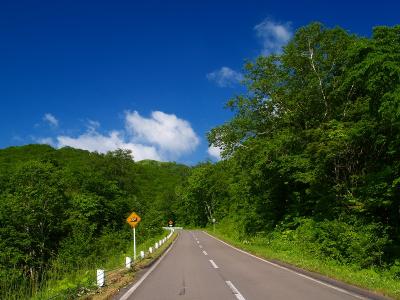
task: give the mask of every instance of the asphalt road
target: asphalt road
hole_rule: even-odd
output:
[[[240,299],[255,300],[278,299],[286,300],[295,299],[320,300],[349,299],[368,299],[354,293],[314,279],[302,274],[262,260],[237,250],[215,239],[200,231],[182,231],[170,250],[141,283],[120,299],[144,300],[207,299],[225,300]]]

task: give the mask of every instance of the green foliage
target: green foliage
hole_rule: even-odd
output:
[[[298,30],[280,54],[260,57],[246,64],[245,84],[248,91],[228,101],[226,106],[234,112],[234,117],[226,123],[211,130],[208,136],[210,144],[222,148],[223,160],[215,164],[201,164],[195,168],[178,192],[183,208],[178,217],[188,224],[203,226],[215,216],[225,235],[243,241],[256,237],[284,248],[294,246],[323,260],[333,260],[340,264],[351,264],[361,268],[383,268],[397,274],[400,248],[400,27],[375,27],[371,39],[352,35],[340,28],[328,28],[318,23],[313,23]]]
[[[364,268],[376,265],[382,265],[382,260],[385,246],[388,242],[388,237],[381,225],[372,223],[365,225],[356,220],[352,222],[347,221],[333,220],[316,221],[312,219],[302,218],[290,223],[282,223],[281,227],[277,228],[274,234],[282,238],[287,239],[295,243],[305,251],[310,252],[324,259],[333,259],[342,263],[349,264],[357,264]]]
[[[235,114],[231,120],[211,130],[208,135],[209,143],[222,149],[223,160],[215,164],[207,162],[191,168],[177,164],[149,161],[133,162],[130,151],[118,150],[104,155],[66,147],[58,150],[44,145],[30,145],[0,150],[0,297],[10,294],[10,290],[23,286],[30,287],[24,295],[34,295],[46,273],[61,266],[71,269],[91,266],[97,262],[104,262],[110,251],[119,256],[128,245],[130,232],[124,221],[130,211],[137,211],[144,219],[138,228],[139,243],[161,233],[161,228],[169,218],[175,220],[177,225],[206,226],[216,220],[217,226],[233,239],[249,245],[253,243],[260,249],[268,247],[290,261],[291,256],[301,260],[301,252],[319,261],[331,261],[335,269],[350,265],[373,282],[381,273],[395,280],[399,278],[400,238],[400,26],[374,28],[372,37],[364,38],[352,35],[340,28],[328,28],[317,22],[298,30],[280,54],[259,57],[245,65],[246,92],[228,101],[226,106]],[[370,287],[377,287],[369,282],[358,280]]]
[[[70,148],[64,148],[57,150],[45,145],[29,145],[0,150],[0,248],[0,298],[18,299],[41,295],[48,286],[55,285],[64,291],[69,289],[74,292],[91,280],[75,275],[78,269],[84,273],[108,262],[111,256],[120,257],[127,249],[131,249],[132,231],[125,221],[130,211],[136,211],[141,215],[143,220],[137,230],[139,244],[159,235],[169,219],[174,217],[171,207],[175,200],[175,187],[181,182],[188,172],[188,167],[172,163],[146,162],[134,163],[130,151],[122,150],[101,154]]]

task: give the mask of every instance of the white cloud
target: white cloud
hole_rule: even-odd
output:
[[[210,156],[218,160],[221,160],[221,149],[218,147],[216,147],[212,145],[208,148],[207,152]]]
[[[159,111],[152,112],[150,118],[142,117],[137,111],[129,112],[126,112],[126,130],[132,135],[133,139],[147,144],[157,145],[161,152],[169,155],[176,156],[193,151],[198,145],[200,141],[198,137],[192,128],[189,122],[186,121],[177,117],[173,114],[169,114]]]
[[[87,125],[88,131],[96,131],[100,126],[100,122],[92,120],[89,119]]]
[[[162,160],[161,156],[158,154],[157,149],[153,146],[149,146],[133,143],[125,140],[122,133],[117,131],[113,131],[106,135],[101,134],[94,130],[89,130],[89,131],[75,138],[67,136],[57,136],[58,145],[56,146],[61,147],[68,146],[76,148],[104,153],[118,149],[126,149],[131,150],[134,158],[137,162],[144,159]]]
[[[49,144],[59,148],[65,146],[104,153],[118,149],[126,149],[131,150],[134,158],[137,161],[148,159],[163,161],[179,158],[182,155],[194,151],[200,142],[198,137],[188,121],[178,118],[173,114],[169,114],[159,111],[152,112],[150,118],[142,117],[137,111],[131,112],[127,111],[125,115],[125,128],[121,130],[113,130],[107,133],[99,133],[100,123],[96,121],[89,120],[87,126],[86,132],[76,137],[64,135],[57,136],[54,142],[52,138],[46,138],[36,139],[37,142]]]
[[[289,22],[285,23],[277,23],[272,21],[266,18],[264,21],[254,27],[257,35],[261,40],[263,44],[263,48],[262,53],[263,55],[267,55],[271,54],[278,53],[282,50],[282,46],[284,46],[291,39],[292,35],[291,25]]]
[[[39,138],[35,140],[37,143],[42,144],[47,144],[53,146],[54,146],[55,143],[54,142],[52,138],[51,137],[48,137],[44,138]]]
[[[224,66],[220,69],[207,74],[206,76],[208,80],[216,82],[217,85],[221,87],[230,87],[238,83],[242,80],[243,80],[243,76],[241,73]]]
[[[43,117],[43,121],[47,122],[51,125],[50,126],[54,127],[58,127],[59,123],[59,122],[55,116],[50,113],[46,113]]]

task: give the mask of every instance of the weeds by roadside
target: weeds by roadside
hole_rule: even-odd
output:
[[[125,251],[119,252],[110,252],[108,259],[101,259],[97,265],[83,265],[73,268],[60,262],[47,272],[40,281],[40,286],[32,287],[32,284],[28,281],[22,284],[19,281],[18,287],[8,283],[6,286],[5,281],[1,288],[8,288],[6,293],[3,289],[4,300],[18,300],[22,299],[43,300],[76,299],[90,293],[96,293],[97,289],[96,282],[96,269],[101,268],[107,270],[114,270],[109,275],[112,282],[118,277],[123,277],[128,282],[133,278],[134,273],[124,268],[125,256],[132,256],[132,241],[126,243]],[[137,252],[145,251],[157,241],[164,237],[166,233],[162,233],[143,242],[137,246]],[[159,250],[144,260],[147,261],[155,258]],[[29,296],[34,288],[36,290],[33,297]],[[167,243],[158,249],[161,250],[169,243]]]

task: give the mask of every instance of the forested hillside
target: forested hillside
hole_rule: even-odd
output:
[[[134,162],[129,151],[118,150],[104,155],[71,148],[54,149],[46,145],[29,145],[0,150],[0,299],[16,291],[16,299],[23,296],[17,290],[30,289],[32,294],[42,285],[47,273],[56,270],[64,273],[88,266],[94,267],[100,265],[114,255],[130,249],[132,242],[132,233],[125,220],[131,211],[137,211],[143,220],[138,228],[137,233],[139,243],[154,235],[159,234],[172,216],[170,205],[174,200],[175,186],[181,181],[190,168],[173,163],[163,163],[151,161]]]
[[[296,247],[301,255],[333,260],[345,264],[353,264],[360,268],[376,267],[390,270],[394,279],[400,277],[400,27],[375,27],[371,38],[355,36],[340,28],[328,28],[316,22],[298,30],[280,55],[262,56],[246,64],[244,84],[248,91],[228,101],[226,106],[236,115],[228,122],[211,130],[208,136],[210,144],[223,148],[223,160],[215,164],[205,163],[195,167],[185,186],[179,192],[182,203],[179,218],[183,223],[204,226],[211,223],[212,218],[217,219],[217,227],[223,234],[248,243],[260,241],[267,247],[275,247],[289,252]]]
[[[235,113],[231,120],[211,130],[208,136],[210,144],[222,149],[222,160],[216,163],[204,162],[194,167],[151,161],[135,162],[128,151],[122,150],[101,154],[68,148],[55,149],[44,145],[31,145],[0,150],[0,282],[3,288],[19,287],[25,283],[35,289],[46,272],[60,266],[71,269],[84,265],[92,265],[129,246],[131,232],[125,223],[126,215],[133,209],[144,218],[137,231],[140,240],[159,232],[168,219],[174,219],[179,226],[209,227],[216,218],[216,233],[262,252],[266,249],[277,257],[324,273],[328,268],[335,277],[343,266],[352,272],[339,278],[400,297],[399,281],[400,277],[400,27],[375,27],[370,38],[353,35],[340,28],[328,28],[316,22],[298,30],[280,54],[259,57],[245,65],[245,85],[247,92],[228,101],[226,106]]]

